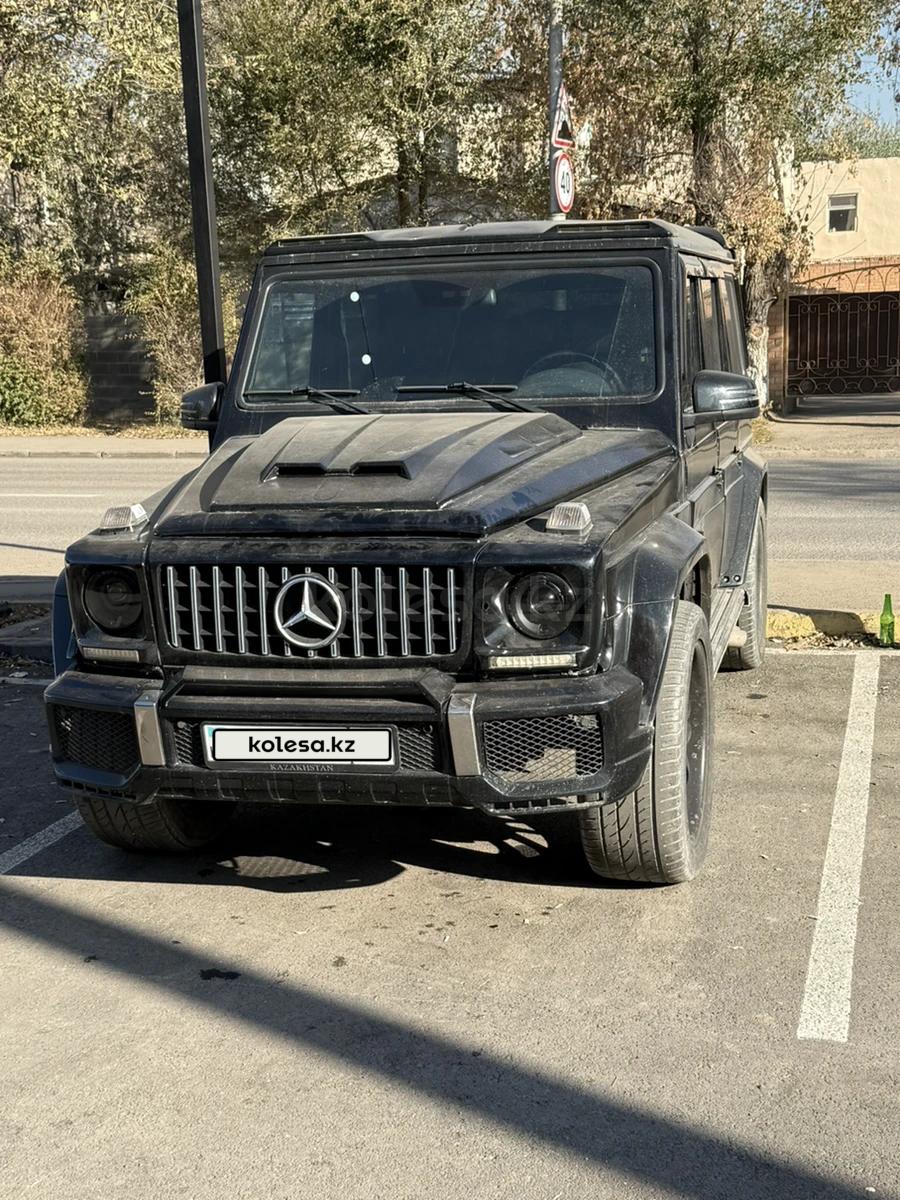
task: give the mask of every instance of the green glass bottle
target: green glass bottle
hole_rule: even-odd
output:
[[[894,617],[892,609],[892,603],[891,596],[889,593],[884,595],[884,603],[880,619],[880,641],[882,645],[894,645]]]

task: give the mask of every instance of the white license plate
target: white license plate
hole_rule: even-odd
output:
[[[271,727],[204,725],[203,732],[207,762],[245,762],[316,763],[339,763],[365,765],[392,765],[394,760],[392,733],[390,729],[362,729],[306,727]]]

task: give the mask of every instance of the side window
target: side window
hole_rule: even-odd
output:
[[[684,356],[683,401],[684,408],[690,408],[692,404],[692,388],[694,377],[701,368],[698,314],[697,278],[687,278],[685,289],[685,333]]]
[[[258,337],[252,373],[247,390],[288,390],[295,386],[303,386],[309,382],[316,298],[309,286],[290,281],[273,283],[268,296],[267,305]]]
[[[728,356],[728,370],[741,374],[745,373],[747,368],[744,333],[740,307],[733,277],[720,280],[720,296],[724,329]]]
[[[717,292],[712,279],[697,279],[699,295],[699,313],[703,369],[708,370],[724,370],[718,311]]]

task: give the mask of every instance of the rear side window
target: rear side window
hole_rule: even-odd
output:
[[[701,368],[700,341],[698,315],[697,280],[690,278],[686,280],[685,297],[685,325],[683,402],[685,407],[690,408],[692,404],[692,388],[694,377]]]
[[[720,371],[724,369],[718,307],[718,296],[714,281],[710,279],[697,279],[696,283],[698,288],[699,314],[703,369]]]
[[[741,311],[736,292],[735,282],[733,278],[726,278],[719,281],[722,315],[728,358],[728,371],[744,374],[747,368],[743,324],[741,318]]]

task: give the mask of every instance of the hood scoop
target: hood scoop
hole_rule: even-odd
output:
[[[410,475],[406,464],[401,462],[360,462],[348,468],[336,468],[318,463],[275,463],[265,478],[266,480],[282,478],[321,478],[325,476],[388,476],[398,478],[409,479]]]
[[[418,412],[286,418],[247,445],[226,472],[217,475],[215,490],[206,499],[209,511],[277,510],[314,504],[373,505],[388,509],[409,507],[435,508],[582,435],[576,426],[551,413],[426,413]]]
[[[553,413],[455,412],[295,417],[283,420],[256,437],[236,437],[226,441],[170,495],[156,519],[155,533],[164,536],[282,537],[286,536],[447,536],[476,537],[526,518],[646,467],[655,481],[672,472],[676,461],[673,444],[656,430],[580,429]],[[648,483],[632,488],[623,477],[624,503],[632,505]]]

